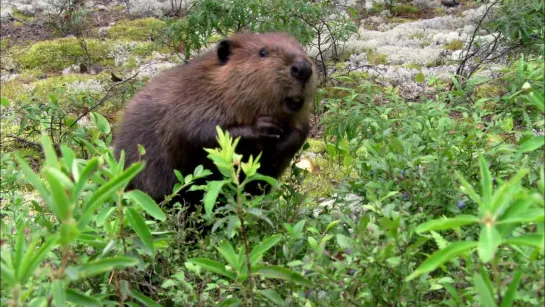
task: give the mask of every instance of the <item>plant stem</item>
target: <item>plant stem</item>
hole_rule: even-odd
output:
[[[247,269],[248,279],[248,291],[247,295],[249,296],[252,307],[254,305],[253,298],[253,280],[251,274],[251,265],[249,251],[249,247],[245,225],[244,220],[242,207],[242,203],[240,195],[240,191],[237,197],[237,213],[241,222],[241,230],[245,247],[245,252]]]

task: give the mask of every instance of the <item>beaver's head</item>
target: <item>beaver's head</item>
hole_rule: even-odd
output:
[[[228,101],[255,113],[285,113],[292,114],[309,109],[313,102],[317,84],[316,69],[299,42],[291,36],[285,33],[239,33],[219,42],[216,48],[217,66],[216,73],[217,79],[222,85],[225,95]]]

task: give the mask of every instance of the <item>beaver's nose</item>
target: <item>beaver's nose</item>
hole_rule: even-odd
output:
[[[308,81],[308,80],[312,74],[312,66],[306,59],[300,58],[296,58],[292,64],[291,69],[291,75],[295,78],[304,82]]]

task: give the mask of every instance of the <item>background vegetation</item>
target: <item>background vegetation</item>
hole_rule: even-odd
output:
[[[448,49],[461,51],[456,72],[447,83],[431,75],[417,74],[414,81],[433,90],[412,100],[402,98],[396,86],[385,86],[365,72],[337,68],[351,53],[344,47],[363,21],[389,9],[391,19],[415,19],[438,14],[404,1],[390,1],[366,11],[331,1],[195,0],[190,6],[172,0],[170,13],[162,19],[133,17],[130,2],[108,9],[88,9],[79,1],[66,1],[47,14],[32,15],[14,11],[2,37],[2,74],[18,76],[2,79],[1,240],[1,305],[6,306],[94,305],[271,306],[539,306],[545,304],[544,265],[544,132],[545,126],[543,1],[466,1],[468,6],[489,5],[468,40],[450,42]],[[191,174],[175,173],[180,181],[172,195],[187,189],[202,188],[208,192],[196,212],[188,214],[183,204],[166,202],[157,204],[141,191],[125,191],[126,184],[144,167],[140,162],[125,169],[111,154],[112,133],[125,104],[145,83],[155,70],[162,69],[161,56],[182,63],[228,34],[243,30],[260,31],[278,30],[291,32],[307,47],[315,49],[313,57],[320,69],[321,84],[314,111],[314,132],[287,174],[279,181],[259,175],[259,157],[244,161],[236,153],[236,141],[218,129],[219,147],[207,151],[225,178],[198,188],[191,182],[210,173],[200,167]],[[252,198],[241,192],[251,180],[265,180],[277,187],[270,195]],[[371,64],[382,65],[387,56],[369,51]],[[481,33],[493,35],[486,44],[473,39]],[[495,66],[494,79],[476,73]],[[106,31],[98,26],[106,20],[116,20]],[[219,197],[227,201],[226,207],[214,206]],[[201,225],[209,225],[213,233],[203,233]],[[247,177],[240,183],[240,171]]]

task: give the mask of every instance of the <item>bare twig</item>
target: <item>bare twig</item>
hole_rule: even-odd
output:
[[[12,134],[10,134],[6,136],[10,138],[11,138],[21,143],[34,147],[36,150],[41,151],[42,151],[42,145],[40,144],[29,140]]]
[[[70,128],[71,128],[80,120],[105,102],[113,89],[118,86],[127,82],[135,78],[136,78],[140,71],[138,71],[132,76],[122,81],[116,83],[109,88],[104,96],[92,107],[87,111],[78,117],[69,127]]]
[[[456,78],[460,83],[462,78],[468,77],[464,75],[464,71],[466,67],[468,61],[477,55],[480,49],[474,51],[474,52],[470,53],[474,45],[475,40],[480,29],[482,28],[484,20],[488,17],[489,13],[493,6],[500,2],[500,0],[494,0],[488,7],[478,22],[473,32],[468,45],[466,54],[461,61],[456,71]],[[454,86],[454,84],[451,84],[450,91]],[[496,37],[495,40],[500,39]]]

